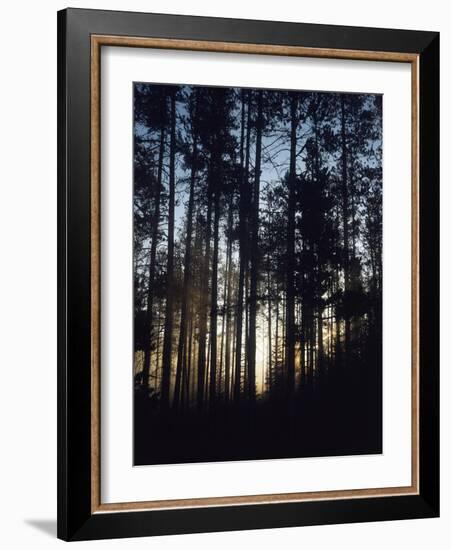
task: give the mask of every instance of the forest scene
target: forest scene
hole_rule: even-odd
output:
[[[134,322],[134,465],[369,454],[382,452],[382,95],[369,94],[134,83],[133,128]]]

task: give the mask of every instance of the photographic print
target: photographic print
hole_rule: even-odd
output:
[[[369,454],[382,453],[382,95],[374,94],[175,85],[135,82],[133,111],[134,167],[133,217],[134,233],[134,465]]]

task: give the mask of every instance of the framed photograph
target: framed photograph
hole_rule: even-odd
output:
[[[439,34],[428,32],[70,9],[58,13],[58,144],[59,234],[58,537],[74,540],[432,517],[439,515],[438,199],[439,195]]]

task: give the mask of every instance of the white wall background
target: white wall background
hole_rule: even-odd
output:
[[[1,256],[0,283],[0,447],[0,545],[8,549],[24,548],[49,549],[63,545],[56,537],[56,12],[68,4],[55,0],[42,3],[26,1],[4,4],[2,11],[0,111],[0,252]],[[313,2],[229,0],[223,3],[206,0],[102,1],[72,1],[70,6],[79,7],[264,19],[287,21],[433,30],[441,32],[442,208],[442,281],[451,281],[450,247],[451,223],[448,208],[450,201],[450,110],[451,22],[446,3],[440,0],[412,0],[408,3],[383,0],[374,3],[351,0]],[[441,430],[442,452],[442,515],[440,519],[210,534],[83,543],[83,547],[142,548],[151,543],[155,549],[227,548],[251,546],[289,548],[295,546],[354,550],[402,546],[413,550],[431,547],[437,549],[448,548],[451,532],[451,461],[450,336],[449,310],[451,306],[449,286],[442,285],[442,380]]]

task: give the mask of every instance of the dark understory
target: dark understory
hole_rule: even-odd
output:
[[[362,365],[359,371],[354,370],[328,377],[327,381],[299,389],[291,403],[282,396],[269,399],[258,398],[253,407],[244,401],[239,405],[218,399],[213,410],[200,412],[195,408],[177,412],[160,410],[158,398],[151,399],[138,390],[135,394],[135,413],[134,464],[138,465],[264,459],[331,456],[382,453],[382,408],[381,375],[373,366],[369,369]]]

